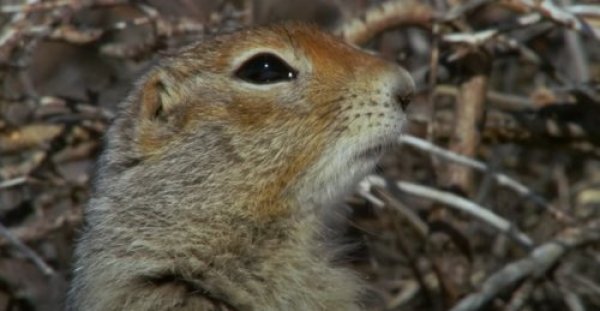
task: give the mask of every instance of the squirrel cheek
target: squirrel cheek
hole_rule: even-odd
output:
[[[150,122],[140,122],[137,127],[137,133],[135,141],[136,146],[141,153],[145,155],[155,154],[163,146],[163,142],[167,141],[166,133],[161,134]]]

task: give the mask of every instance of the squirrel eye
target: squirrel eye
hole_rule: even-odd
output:
[[[263,53],[254,56],[242,64],[235,74],[240,79],[256,84],[264,84],[275,83],[285,81],[289,81],[295,79],[297,75],[297,71],[291,67],[284,61],[272,54]]]

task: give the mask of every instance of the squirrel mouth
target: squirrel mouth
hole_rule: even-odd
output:
[[[376,158],[382,155],[383,152],[385,148],[385,146],[381,144],[366,149],[359,153],[358,158],[364,159],[365,158],[367,159]]]

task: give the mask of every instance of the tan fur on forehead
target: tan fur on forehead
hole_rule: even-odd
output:
[[[216,37],[185,48],[173,54],[170,58],[174,65],[182,73],[189,75],[198,70],[209,70],[222,71],[229,68],[229,63],[233,57],[245,50],[258,47],[269,47],[275,49],[287,49],[294,48],[292,39],[297,33],[314,34],[318,34],[322,32],[315,26],[300,23],[288,22],[290,23],[280,24],[264,27],[258,27],[250,28],[224,35],[220,35]],[[199,62],[197,60],[207,58],[202,54],[207,54],[211,57],[211,62]]]

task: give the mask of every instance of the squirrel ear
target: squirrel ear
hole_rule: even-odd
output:
[[[149,154],[154,152],[160,148],[172,133],[168,130],[169,126],[162,126],[169,122],[172,105],[174,101],[168,92],[169,88],[168,80],[166,80],[158,73],[154,73],[144,81],[139,91],[139,106],[137,107],[138,121],[136,128],[135,141],[137,142],[141,152],[145,154]]]
[[[144,84],[140,93],[140,116],[142,120],[154,120],[165,121],[169,107],[167,89],[165,84],[158,74],[153,74]]]

